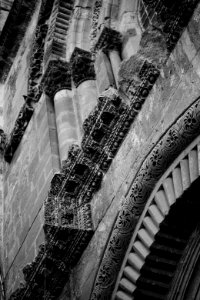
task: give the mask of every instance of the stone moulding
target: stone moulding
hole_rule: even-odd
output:
[[[159,248],[165,249],[165,256],[167,252],[175,264],[171,270],[169,265],[162,268],[166,275],[169,266],[171,279],[175,274],[176,266],[184,252],[187,241],[194,228],[194,224],[197,223],[199,217],[197,204],[199,200],[195,196],[198,192],[199,181],[200,177],[199,166],[199,158],[200,135],[186,148],[182,149],[180,154],[161,177],[156,184],[148,199],[137,223],[137,226],[132,234],[132,237],[123,261],[113,295],[114,300],[126,295],[127,297],[134,292],[134,298],[142,299],[142,294],[144,290],[141,283],[146,276],[144,269],[149,267],[149,259],[153,254],[155,262],[163,258],[163,251],[154,252],[155,246],[159,244]],[[169,228],[169,224],[174,225],[178,231],[174,234],[180,239],[172,245],[166,245],[166,239],[158,242],[157,238],[163,231],[163,223],[165,228],[164,232],[168,231],[169,236],[172,236]],[[161,297],[169,291],[171,284],[171,280],[168,280],[164,277],[160,277],[158,281],[162,282],[165,289],[161,290],[157,289],[156,294]],[[154,278],[148,277],[155,286],[158,284],[156,277],[151,276]],[[144,292],[152,292],[152,287],[147,287]],[[187,214],[187,223],[185,222],[184,207]],[[181,236],[185,231],[184,239],[181,239]],[[188,190],[193,190],[192,196]],[[180,214],[180,205],[182,208]],[[174,253],[171,249],[174,248]],[[183,297],[178,299],[185,299]],[[152,183],[150,178],[150,184]]]
[[[43,299],[48,295],[47,299],[55,299],[62,290],[72,268],[77,262],[93,234],[93,229],[90,202],[95,192],[99,189],[103,176],[107,171],[115,155],[154,84],[160,72],[157,64],[148,57],[148,50],[142,57],[138,66],[136,80],[131,82],[128,88],[132,87],[130,106],[124,103],[115,89],[110,88],[99,97],[97,106],[83,124],[84,132],[81,148],[75,146],[69,151],[67,159],[60,174],[56,174],[52,180],[50,190],[45,205],[45,221],[44,225],[45,235],[45,242],[33,263],[24,270],[26,281],[25,285],[14,293],[10,299],[32,299],[36,298]],[[131,201],[126,204],[119,215],[117,226],[113,231],[109,245],[106,251],[96,279],[92,299],[109,299],[110,295],[127,242],[136,221],[129,206],[135,201],[134,197],[141,194],[142,184],[147,182],[147,186],[155,184],[155,177],[151,182],[147,180],[153,171],[157,174],[157,152],[159,151],[156,147],[155,155],[156,161],[152,158],[148,160],[147,171],[144,166],[143,176],[139,175],[134,194],[130,196]],[[175,150],[180,151],[185,144],[177,145],[181,129],[172,128],[167,136],[166,149],[162,148],[163,140],[159,146],[165,154],[162,158],[165,164],[167,155]],[[182,138],[185,143],[193,138],[200,126],[198,118],[194,117],[193,107],[198,103],[195,103],[187,113],[187,121],[182,123],[182,127],[188,130]],[[69,261],[72,253],[76,253],[71,265]],[[44,280],[39,280],[45,277],[50,279],[45,281],[45,296],[44,293]],[[136,211],[140,211],[141,203]],[[174,157],[172,153],[170,160]]]
[[[76,88],[83,82],[87,80],[95,80],[95,78],[94,61],[92,60],[92,56],[90,52],[84,50],[77,47],[76,46],[71,56],[70,62],[72,71],[72,77],[74,84]]]

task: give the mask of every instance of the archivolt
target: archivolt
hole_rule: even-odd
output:
[[[200,145],[200,135],[175,161],[160,179],[146,204],[142,214],[137,224],[124,259],[115,289],[113,295],[113,299],[122,299],[131,300],[133,293],[137,287],[137,283],[140,276],[140,271],[145,263],[145,260],[151,251],[150,247],[153,245],[156,236],[160,230],[160,225],[169,213],[171,207],[183,194],[200,175],[200,155],[199,151]],[[155,253],[157,253],[156,258],[161,261],[162,257],[160,256],[164,250],[169,259],[178,262],[184,250],[186,239],[181,239],[179,234],[172,249],[169,240],[176,239],[171,234],[166,235],[162,234],[162,241],[159,241],[159,245],[153,247],[157,247]],[[165,274],[160,274],[160,282],[162,282],[162,276],[167,275],[169,277],[173,276],[176,266],[175,264],[173,272],[165,272]],[[169,285],[164,282],[161,293],[165,293],[168,292]],[[159,286],[157,286],[157,292],[156,296],[159,296]],[[175,221],[179,224],[179,219]],[[181,231],[184,232],[184,226]],[[168,264],[170,270],[170,261]],[[190,223],[188,219],[186,223]],[[149,281],[149,286],[152,284]]]
[[[198,158],[199,138],[194,141],[199,135],[200,125],[200,99],[199,97],[167,131],[145,160],[142,165],[135,178],[133,184],[124,204],[120,210],[109,240],[100,266],[97,275],[92,294],[90,299],[111,299],[111,295],[122,264],[122,269],[119,277],[119,281],[122,286],[125,272],[131,272],[130,279],[126,278],[130,283],[130,288],[132,292],[135,288],[134,281],[138,280],[139,271],[143,264],[145,257],[148,253],[148,249],[153,241],[153,237],[150,233],[155,235],[159,228],[160,223],[169,211],[170,207],[183,192],[199,175]],[[139,260],[137,254],[138,248],[139,247],[144,259]],[[126,265],[127,259],[132,260],[132,266],[127,269]],[[122,263],[126,252],[127,252],[124,263]],[[143,251],[145,245],[147,251]],[[183,152],[186,147],[190,147],[189,148]],[[175,162],[174,161],[180,155],[181,155]],[[134,243],[134,251],[132,248]],[[164,171],[166,173],[163,177]],[[194,142],[189,146],[192,141]]]

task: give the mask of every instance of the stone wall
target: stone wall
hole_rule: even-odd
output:
[[[5,121],[4,126],[4,131],[8,134],[10,134],[13,128],[18,115],[20,110],[24,103],[23,95],[27,95],[28,85],[28,80],[30,60],[31,55],[34,36],[37,20],[39,10],[38,6],[33,15],[32,19],[29,24],[25,35],[12,66],[8,76],[5,84],[3,108]]]
[[[5,168],[4,185],[4,226],[3,231],[4,253],[4,272],[8,289],[8,293],[19,286],[19,282],[23,280],[22,268],[28,263],[32,262],[37,253],[38,247],[43,241],[44,237],[43,228],[43,203],[47,196],[50,183],[54,173],[59,170],[59,158],[57,144],[57,134],[55,128],[55,118],[52,104],[48,98],[42,97],[39,102],[23,138],[13,158],[11,164],[6,164]]]
[[[197,29],[199,25],[199,17],[200,7],[198,7],[193,17],[174,50],[168,59],[167,63],[142,108],[130,131],[124,141],[112,163],[111,167],[105,176],[100,190],[95,196],[92,201],[92,212],[94,225],[96,229],[95,233],[90,243],[79,262],[72,272],[71,277],[59,299],[74,299],[85,300],[89,298],[96,274],[114,222],[120,206],[127,195],[136,174],[145,158],[164,133],[189,106],[193,103],[196,98],[200,96],[200,80],[199,65],[200,53],[198,39],[199,33]]]

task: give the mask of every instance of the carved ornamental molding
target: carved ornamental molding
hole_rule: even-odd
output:
[[[143,299],[143,293],[149,294],[153,292],[160,297],[164,297],[170,290],[173,276],[174,277],[179,261],[185,250],[186,245],[192,232],[199,221],[198,206],[198,200],[196,196],[198,193],[198,189],[200,176],[199,165],[199,155],[200,137],[190,144],[180,155],[173,163],[157,183],[155,188],[146,202],[144,209],[134,231],[123,262],[118,278],[113,295],[113,299],[128,297],[133,294],[135,299]],[[149,275],[150,285],[145,288],[142,281],[148,276],[142,271],[150,266],[153,268],[158,268],[159,279],[153,276],[154,271]],[[174,239],[169,226],[174,226],[173,234],[177,237],[176,241],[167,246],[167,239],[160,240],[158,236],[162,235],[163,229],[168,238]],[[159,274],[159,265],[158,261],[165,257],[166,253],[174,263],[172,267],[170,262],[163,265],[162,274]],[[154,267],[149,259],[154,255]],[[159,282],[163,282],[163,289],[159,289]],[[187,210],[187,216],[182,212]],[[187,225],[185,225],[185,218],[187,218]],[[192,192],[188,190],[191,186]],[[167,281],[165,275],[168,276]]]
[[[90,52],[84,50],[77,47],[75,47],[70,60],[72,71],[72,77],[75,87],[77,87],[83,82],[87,80],[95,80],[95,76],[94,63],[92,59],[92,56]]]

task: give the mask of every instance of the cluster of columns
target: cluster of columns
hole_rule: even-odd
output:
[[[68,78],[62,80],[71,84],[61,86],[60,82],[57,84],[53,83],[53,96],[52,96],[55,108],[55,116],[57,128],[61,165],[63,164],[67,157],[69,148],[72,143],[79,143],[82,134],[81,132],[82,124],[97,103],[98,95],[111,86],[118,87],[118,73],[122,59],[134,54],[127,51],[126,47],[123,43],[123,39],[121,33],[104,25],[95,47],[95,54],[77,47],[74,48],[71,56],[69,65],[66,65]],[[133,10],[133,1],[126,1],[125,7],[118,7],[121,16],[127,11]],[[50,52],[48,51],[48,63],[53,59],[55,62],[56,54],[55,50],[53,47]],[[107,11],[109,7],[109,15],[113,16],[111,7],[116,7],[111,3],[107,3]],[[85,16],[84,20],[88,20],[88,12],[87,5],[84,9]],[[67,7],[61,8],[66,14],[66,18],[70,14]],[[55,34],[51,33],[51,37],[58,33],[56,25],[51,30],[55,31]],[[58,14],[57,18],[60,23],[61,21],[62,14]],[[56,71],[61,72],[59,63]],[[79,19],[78,14],[76,14],[75,18],[76,22]],[[130,35],[128,39],[132,41],[133,37]],[[118,29],[123,28],[121,24]],[[95,61],[91,58],[95,56]],[[81,14],[81,23],[82,21],[82,12]],[[61,9],[57,9],[58,13]],[[44,69],[48,69],[47,65]],[[57,59],[61,58],[58,55]]]

